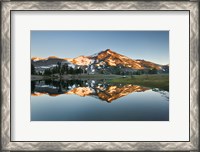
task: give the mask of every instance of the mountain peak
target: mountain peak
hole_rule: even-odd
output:
[[[59,57],[55,56],[49,56],[48,59],[61,59]]]
[[[108,52],[112,52],[111,49],[107,49],[104,51]]]
[[[110,49],[107,49],[103,52],[112,53],[114,52]]]
[[[107,50],[102,51],[97,54],[96,55],[96,56],[104,54],[105,55],[110,55],[114,53],[115,54],[117,53],[115,52],[110,49],[105,49]]]

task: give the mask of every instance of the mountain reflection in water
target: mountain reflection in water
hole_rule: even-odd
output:
[[[127,95],[134,92],[143,92],[147,90],[149,90],[149,88],[144,87],[136,85],[128,84],[123,85],[121,84],[108,84],[102,80],[95,81],[93,80],[81,81],[83,80],[74,80],[58,81],[44,80],[42,81],[31,81],[31,95],[34,96],[48,95],[53,97],[65,94],[68,95],[74,94],[82,97],[89,96],[95,97],[105,101],[110,102],[109,103],[117,99]]]
[[[115,84],[107,83],[103,80],[85,80],[87,81],[79,80],[57,81],[45,80],[40,81],[31,81],[31,121],[169,121],[169,92],[161,90],[157,88],[149,88],[131,84]]]

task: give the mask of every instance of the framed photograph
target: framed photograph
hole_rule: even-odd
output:
[[[78,151],[105,150],[126,150],[181,151],[199,150],[199,42],[199,1],[183,1],[171,2],[157,1],[153,2],[141,1],[104,1],[100,2],[90,1],[55,1],[51,2],[45,1],[1,1],[1,8],[1,95],[1,150],[74,150]]]

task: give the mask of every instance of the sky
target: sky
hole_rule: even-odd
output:
[[[133,59],[142,59],[160,64],[169,64],[169,31],[31,31],[31,57],[41,57],[45,58],[51,56],[56,56],[62,58],[73,58],[77,57],[81,55],[89,56],[104,50],[109,49],[115,52],[126,56]]]

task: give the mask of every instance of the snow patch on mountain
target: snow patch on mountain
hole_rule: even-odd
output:
[[[87,65],[91,64],[91,59],[87,58],[89,57],[84,56],[80,56],[73,59],[67,58],[64,59],[67,60],[72,63],[78,65]]]
[[[47,69],[52,68],[58,66],[54,64],[46,66],[40,66],[34,67],[37,69]]]

